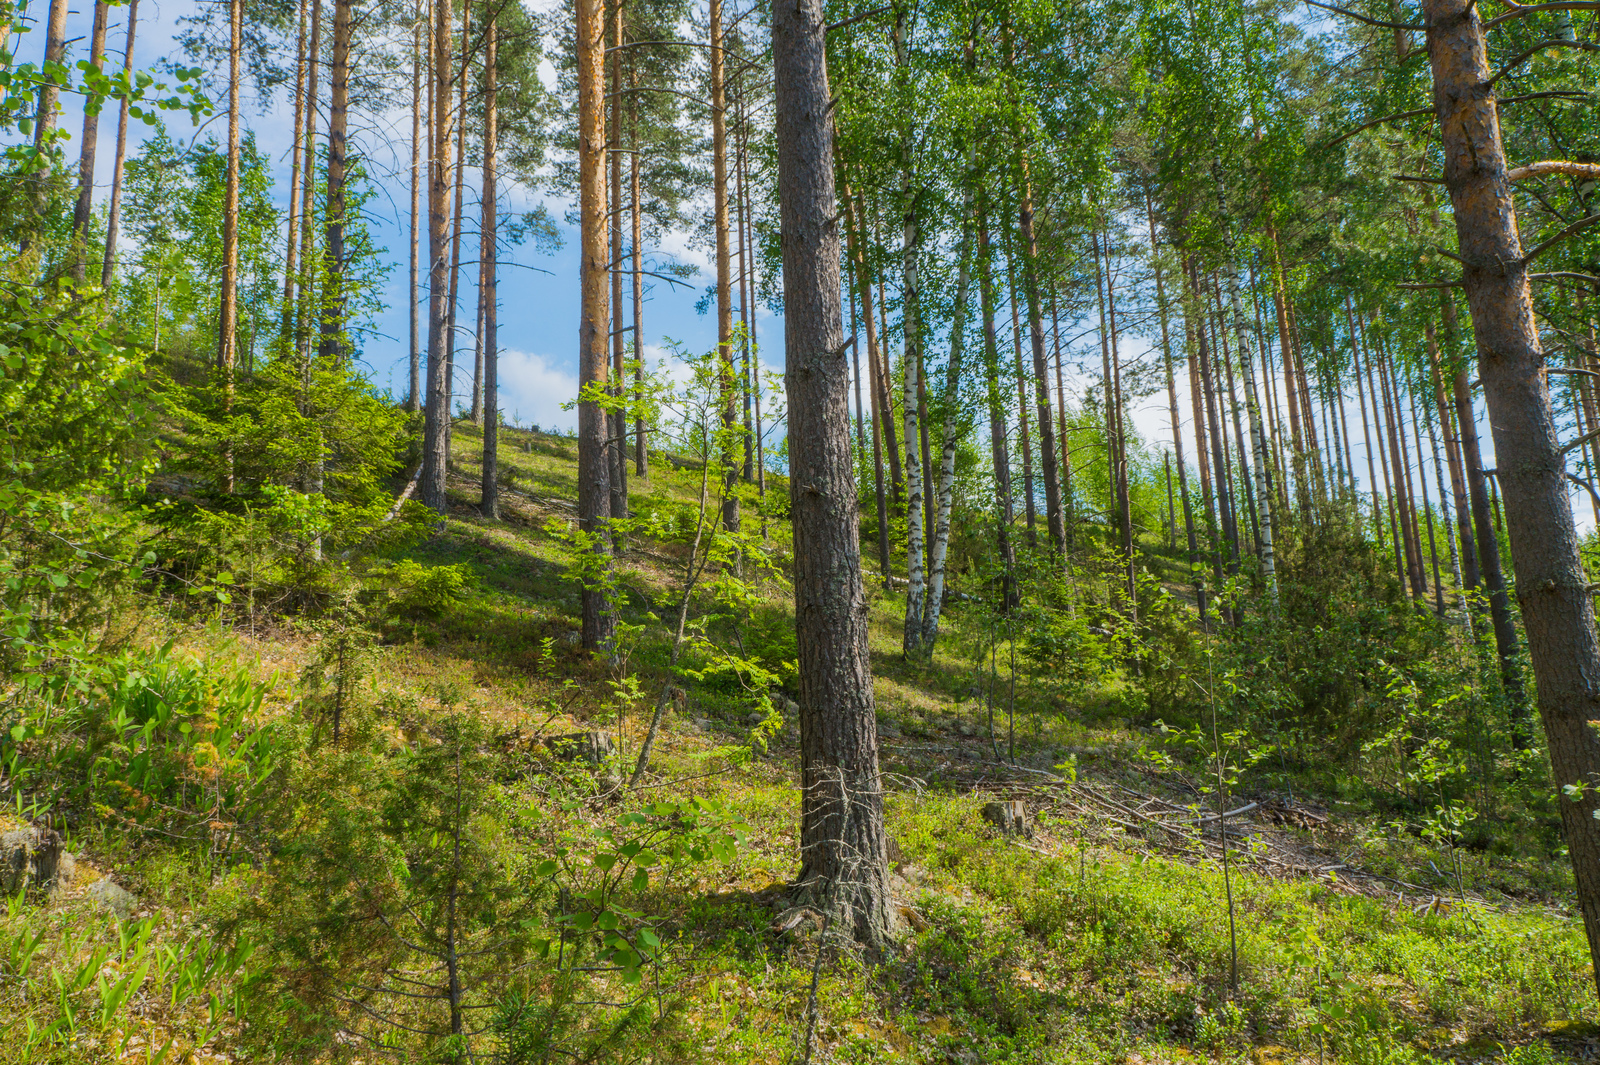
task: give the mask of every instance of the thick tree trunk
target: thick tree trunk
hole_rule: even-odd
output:
[[[733,489],[739,473],[733,439],[738,428],[736,370],[732,345],[732,308],[727,159],[726,110],[722,17],[722,0],[709,0],[709,63],[711,103],[714,229],[716,264],[716,291],[719,357],[721,365],[722,420],[724,435],[722,459],[726,480],[722,517],[724,526],[730,532],[740,528],[739,500]]]
[[[610,258],[606,229],[606,157],[604,53],[605,49],[604,0],[576,0],[575,24],[578,83],[578,146],[581,262],[580,313],[578,345],[580,389],[605,389],[608,377],[607,335],[609,320],[607,284]],[[610,492],[606,416],[597,402],[586,400],[579,402],[578,509],[580,528],[594,537],[593,550],[608,561],[610,553]],[[601,586],[585,586],[582,595],[582,645],[590,651],[609,650],[615,631],[614,616]]]
[[[73,276],[80,285],[86,278],[89,226],[92,219],[95,163],[98,140],[99,108],[85,106],[81,134],[77,196],[73,215]],[[91,31],[89,62],[96,72],[103,71],[105,43],[109,5],[106,0],[96,0]]]
[[[55,158],[54,133],[57,123],[60,86],[54,76],[41,78],[34,120],[34,149],[39,158],[29,180],[33,185],[32,196],[34,215],[33,226],[36,230],[43,222],[52,175],[51,168],[43,157]],[[47,18],[43,58],[46,68],[64,63],[66,48],[66,23],[68,12],[68,0],[51,0]],[[19,240],[19,251],[26,252],[31,244],[31,234]]]
[[[419,480],[420,502],[443,516],[447,508],[446,482],[448,465],[449,377],[449,228],[452,188],[449,109],[448,104],[453,65],[450,59],[450,24],[453,0],[433,0],[434,22],[431,42],[429,200],[429,302],[428,373],[422,469]]]
[[[832,130],[825,56],[825,24],[820,0],[773,3],[773,50],[779,180],[794,545],[794,583],[801,705],[801,888],[873,953],[887,945],[891,923],[886,840],[867,629],[868,613],[858,554],[856,494],[849,462],[847,362],[844,358],[839,283],[838,208],[833,185]]]
[[[120,104],[116,146],[108,214],[107,230],[101,276],[101,289],[109,289],[112,282],[116,259],[116,248],[120,225],[121,201],[125,164],[130,103],[126,98]],[[123,71],[125,77],[131,76],[139,0],[129,0],[124,54]]]
[[[1530,295],[1527,265],[1517,228],[1478,11],[1468,0],[1422,0],[1434,96],[1468,299],[1478,346],[1479,364],[1503,489],[1511,549],[1516,561],[1517,590],[1556,787],[1574,786],[1578,794],[1558,800],[1596,974],[1600,981],[1600,820],[1595,817],[1600,776],[1600,737],[1589,723],[1595,717],[1600,656],[1591,595],[1580,558],[1567,490],[1564,454],[1557,436]]]
[[[497,180],[497,136],[498,132],[497,89],[497,12],[491,7],[485,38],[484,118],[480,240],[480,299],[483,309],[481,348],[483,354],[481,495],[480,512],[484,518],[498,520],[498,433],[500,414],[498,405]]]
[[[324,290],[322,294],[319,354],[324,358],[342,361],[349,357],[346,321],[347,312],[345,235],[346,231],[347,135],[350,75],[350,53],[353,28],[353,0],[334,0],[333,37],[330,70],[330,96],[327,146],[325,209]]]

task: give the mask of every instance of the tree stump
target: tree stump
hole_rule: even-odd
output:
[[[32,886],[44,892],[53,887],[57,879],[63,853],[63,838],[55,830],[29,827],[4,833],[0,838],[0,853],[4,858],[4,864],[0,868],[0,888],[9,896]]]
[[[1019,800],[988,802],[981,813],[984,819],[994,825],[1005,835],[1018,835],[1026,837],[1031,835],[1027,820],[1027,813],[1024,803]]]

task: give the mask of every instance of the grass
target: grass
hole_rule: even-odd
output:
[[[1460,852],[1472,903],[1451,903],[1450,854],[1390,827],[1370,806],[1339,807],[1316,841],[1379,873],[1429,885],[1429,897],[1356,891],[1333,875],[1276,877],[1234,865],[1238,983],[1235,990],[1223,874],[1214,859],[1165,855],[1036,801],[1038,832],[1031,841],[1000,837],[979,818],[982,803],[1027,778],[996,763],[981,691],[987,664],[973,661],[959,606],[931,665],[909,665],[898,654],[900,599],[873,592],[871,646],[888,781],[888,827],[898,846],[894,885],[904,925],[894,952],[876,965],[830,951],[818,965],[818,936],[770,931],[781,889],[795,873],[798,811],[792,724],[752,747],[748,700],[727,685],[690,685],[685,705],[669,711],[643,800],[717,799],[749,828],[737,854],[688,865],[628,899],[658,915],[662,938],[648,1038],[622,1039],[594,1060],[792,1061],[806,1036],[812,980],[817,979],[814,1062],[1408,1062],[1485,1060],[1517,1065],[1587,1059],[1600,1019],[1581,926],[1571,918],[1559,855]],[[263,901],[294,891],[274,858],[226,859],[88,822],[70,832],[84,872],[76,887],[49,900],[13,900],[0,923],[0,1062],[293,1060],[271,1030],[291,988]],[[621,562],[630,589],[621,616],[642,629],[627,660],[646,696],[620,704],[612,695],[619,671],[576,650],[578,590],[563,574],[569,548],[545,526],[571,520],[573,442],[520,431],[503,432],[501,465],[512,488],[501,524],[473,514],[476,432],[457,426],[452,518],[441,535],[404,553],[415,562],[468,566],[473,587],[441,617],[390,617],[360,689],[371,729],[409,743],[421,720],[451,705],[483,718],[489,735],[606,728],[636,753],[665,658],[663,634],[648,609],[670,586],[681,557],[669,545],[637,544]],[[1152,736],[1125,717],[1114,674],[1073,700],[1048,679],[1019,678],[1014,720],[1020,763],[1042,769],[1076,756],[1080,778],[1156,785],[1135,757]],[[560,840],[593,842],[636,800],[597,805],[584,779],[525,769],[513,744],[491,745],[505,821],[501,857],[537,864]],[[280,626],[268,630],[175,624],[182,645],[198,657],[242,662],[272,689],[264,711],[292,721],[313,705],[298,679],[320,649],[316,636]],[[792,653],[791,602],[774,582],[741,633],[776,664]],[[631,496],[636,511],[691,504],[698,476],[661,465]],[[99,914],[82,898],[83,885],[109,872],[139,896],[140,912],[123,923]],[[305,1061],[370,1061],[371,1048],[347,1040],[324,1044]],[[399,1059],[426,1060],[424,1049],[400,1036]],[[598,976],[602,998],[628,992]]]

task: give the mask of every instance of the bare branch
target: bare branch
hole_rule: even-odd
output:
[[[1559,47],[1574,48],[1591,51],[1600,51],[1600,46],[1586,41],[1569,40],[1557,38],[1543,41],[1533,46],[1509,61],[1485,83],[1487,87],[1491,87],[1499,80],[1525,61],[1546,48]]]
[[[1518,4],[1511,0],[1504,0],[1512,10],[1484,22],[1482,28],[1485,32],[1504,22],[1520,18],[1530,14],[1548,11],[1565,10],[1589,10],[1600,9],[1600,0],[1558,0],[1554,2],[1529,5]]]
[[[1531,262],[1538,256],[1563,239],[1592,225],[1596,222],[1600,222],[1600,213],[1584,217],[1569,225],[1553,236],[1537,245],[1531,250],[1525,253],[1522,259],[1524,265]]]
[[[1508,180],[1513,183],[1536,177],[1541,177],[1554,174],[1593,180],[1600,179],[1600,164],[1558,160],[1536,162],[1509,170],[1507,174]],[[1596,50],[1600,50],[1600,46],[1593,46]]]
[[[1434,114],[1434,108],[1430,106],[1389,115],[1363,124],[1328,142],[1319,147],[1316,151],[1322,151],[1335,146],[1365,130],[1383,124],[1408,118]]]
[[[1349,17],[1366,24],[1386,28],[1422,31],[1426,29],[1424,25],[1416,23],[1399,23],[1375,19],[1344,8],[1320,2],[1320,0],[1305,0],[1309,5],[1331,11]]]

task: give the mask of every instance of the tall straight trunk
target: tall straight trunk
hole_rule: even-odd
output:
[[[497,203],[497,138],[498,134],[497,85],[497,10],[491,6],[485,34],[484,117],[480,241],[480,299],[483,309],[481,336],[483,367],[481,398],[483,413],[480,511],[483,517],[493,520],[498,519],[498,432],[500,417],[498,402]]]
[[[1356,492],[1356,477],[1353,448],[1349,431],[1347,409],[1347,401],[1342,391],[1342,382],[1339,375],[1336,371],[1333,376],[1336,387],[1332,397],[1336,405],[1337,427],[1342,433],[1345,461],[1345,477],[1352,493]],[[1330,331],[1333,326],[1330,321]]]
[[[890,555],[887,502],[885,497],[883,441],[883,421],[879,403],[880,387],[878,336],[873,311],[873,291],[863,249],[865,213],[859,198],[853,200],[847,183],[844,187],[844,211],[848,250],[855,268],[854,275],[858,283],[867,344],[869,382],[867,390],[870,401],[875,492],[880,572],[886,592],[890,590]]]
[[[740,365],[744,450],[742,475],[747,484],[754,480],[754,437],[752,419],[751,329],[753,324],[750,302],[754,290],[749,277],[751,259],[745,240],[747,214],[744,159],[746,147],[747,120],[743,113],[743,91],[736,94],[736,114],[738,121],[734,137],[734,163],[735,197],[738,210],[735,229],[739,267],[738,278],[740,320],[743,328],[740,344]]]
[[[293,321],[291,315],[294,294],[298,232],[300,224],[300,199],[302,155],[305,148],[304,137],[308,69],[307,56],[307,0],[299,0],[294,96],[293,137],[291,148],[290,175],[291,179],[286,230],[284,282],[280,330],[285,339],[289,336]],[[416,197],[415,153],[415,134],[416,116],[421,113],[417,101],[419,86],[417,56],[413,54],[413,220],[412,237],[414,249],[416,233],[415,201]],[[415,255],[413,251],[412,283],[413,303],[415,291]],[[415,348],[415,333],[413,328],[413,352]]]
[[[1434,403],[1442,436],[1454,505],[1460,565],[1460,587],[1465,591],[1476,591],[1481,583],[1478,552],[1473,529],[1460,445],[1446,393],[1437,341],[1430,321],[1428,329],[1428,351]]]
[[[921,646],[923,655],[931,657],[937,637],[945,590],[946,566],[950,536],[956,457],[959,444],[958,415],[970,281],[970,265],[976,226],[974,185],[976,176],[976,146],[974,142],[969,147],[967,166],[963,181],[962,233],[957,255],[957,281],[950,323],[950,351],[946,369],[944,415],[933,533],[930,543],[928,589],[922,621]]]
[[[1029,323],[1038,413],[1039,449],[1045,491],[1047,527],[1053,550],[1064,559],[1066,547],[1065,524],[1055,434],[1051,411],[1038,272],[1038,244],[1035,232],[1031,179],[1027,154],[1019,142],[1017,151],[1020,167],[1019,237],[1023,253],[1023,277]]]
[[[754,245],[754,210],[751,179],[749,169],[749,128],[747,119],[741,135],[744,147],[739,156],[739,162],[743,176],[741,183],[743,202],[743,241],[749,265],[748,270],[750,298],[747,313],[745,345],[749,353],[754,424],[755,476],[758,497],[764,500],[767,485],[764,446],[764,428],[762,406],[762,386],[759,347],[756,341],[756,305],[759,277]],[[763,535],[766,535],[766,520],[763,516]]]
[[[881,271],[877,279],[879,358],[877,362],[879,401],[882,417],[882,430],[888,452],[892,499],[895,504],[902,502],[905,488],[893,398],[892,377],[888,347],[887,301],[884,295],[884,277]],[[865,235],[866,212],[863,204],[860,210]],[[877,227],[875,220],[872,233],[876,239]],[[882,243],[875,239],[871,246],[878,246]]]
[[[1407,388],[1407,398],[1410,408],[1412,432],[1417,455],[1417,478],[1423,503],[1422,519],[1427,529],[1429,554],[1434,583],[1435,603],[1435,615],[1442,619],[1445,614],[1444,595],[1436,542],[1436,536],[1427,481],[1420,421],[1418,417],[1414,388]],[[1434,458],[1437,463],[1437,450],[1435,446]]]
[[[1023,454],[1023,471],[1026,531],[1030,548],[1037,548],[1036,517],[1036,500],[1032,446],[1029,428],[1029,418],[1026,379],[1022,351],[1022,328],[1020,322],[1014,253],[1008,248],[1007,264],[1008,276],[1008,294],[1011,308],[1012,330],[1020,442]]]
[[[622,281],[623,214],[622,187],[622,121],[624,98],[622,87],[622,62],[625,38],[623,1],[616,0],[611,10],[611,32],[609,156],[611,313],[612,395],[620,400],[626,393],[624,311]],[[621,409],[608,414],[607,448],[610,464],[611,513],[615,519],[628,516],[627,487],[628,456],[626,452],[627,418]],[[623,545],[619,536],[613,542],[619,552]]]
[[[1001,604],[1008,613],[1021,602],[1015,575],[1016,564],[1014,547],[1011,535],[1015,512],[1011,480],[1011,462],[1007,432],[1008,420],[1001,382],[1001,365],[996,333],[996,296],[993,275],[993,253],[987,219],[986,200],[980,195],[978,239],[979,288],[984,340],[984,360],[992,461],[997,514],[996,547],[1002,570]]]
[[[1404,514],[1407,520],[1405,529],[1409,538],[1408,571],[1415,593],[1419,599],[1425,597],[1427,592],[1417,508],[1417,497],[1412,475],[1412,465],[1404,418],[1404,406],[1392,355],[1385,351],[1385,357],[1380,364],[1380,378],[1393,405],[1394,415],[1394,431],[1398,444],[1399,468],[1402,473],[1401,482],[1404,494]]]
[[[1600,738],[1591,725],[1600,657],[1591,593],[1582,565],[1567,490],[1564,455],[1557,435],[1530,294],[1527,262],[1519,236],[1478,10],[1467,0],[1422,0],[1447,185],[1451,195],[1466,292],[1479,352],[1479,369],[1493,433],[1521,609],[1556,786],[1576,785],[1577,792],[1559,803],[1596,976],[1600,982],[1600,833],[1595,786],[1600,780]]]
[[[350,55],[354,0],[334,0],[325,202],[324,291],[321,298],[321,339],[318,353],[325,358],[344,360],[349,354],[346,330],[347,303],[345,234],[346,230],[347,136],[350,72]]]
[[[727,481],[722,518],[726,530],[737,531],[740,525],[739,502],[732,488],[738,475],[733,438],[738,427],[736,373],[732,343],[732,309],[727,157],[726,112],[722,17],[722,0],[709,0],[709,53],[713,170],[713,192],[718,343],[724,439],[722,461]]]
[[[1257,545],[1262,577],[1268,591],[1269,598],[1275,606],[1278,597],[1273,517],[1273,490],[1268,480],[1271,460],[1268,442],[1263,424],[1254,374],[1249,328],[1243,317],[1240,304],[1236,269],[1230,264],[1228,268],[1229,292],[1253,449],[1258,538]]]
[[[1398,395],[1392,385],[1389,373],[1389,361],[1380,336],[1375,342],[1378,386],[1382,399],[1393,472],[1392,486],[1405,550],[1405,569],[1413,597],[1420,598],[1426,595],[1420,557],[1420,543],[1415,530],[1415,511],[1409,473],[1409,458],[1403,446]]]
[[[32,183],[33,230],[42,226],[51,180],[51,170],[43,157],[56,155],[54,133],[58,118],[60,84],[54,76],[41,78],[34,118],[34,151],[39,157],[38,166],[29,179]],[[66,50],[66,21],[68,13],[68,0],[51,0],[47,18],[43,59],[46,67],[63,64]],[[32,241],[31,233],[19,240],[19,252],[26,252]]]
[[[1102,355],[1102,393],[1109,510],[1106,524],[1111,527],[1119,521],[1120,503],[1116,489],[1117,451],[1117,438],[1114,399],[1111,345],[1111,332],[1106,305],[1107,271],[1102,264],[1099,230],[1097,226],[1091,230],[1092,251],[1094,256],[1099,320],[1099,336]]]
[[[794,577],[801,713],[801,888],[874,954],[886,946],[891,924],[887,848],[868,642],[868,617],[858,549],[856,495],[849,464],[847,365],[843,357],[837,214],[833,177],[831,108],[825,61],[825,21],[820,0],[773,4],[773,55],[783,261],[786,358],[794,524]]]
[[[1489,600],[1491,621],[1499,664],[1502,688],[1515,720],[1525,712],[1523,681],[1518,660],[1518,639],[1500,556],[1499,545],[1487,480],[1482,461],[1466,366],[1464,360],[1453,376],[1452,389],[1482,581]],[[1445,320],[1447,344],[1452,335],[1453,305]]]
[[[920,236],[910,130],[908,125],[900,131],[899,187],[902,224],[901,258],[902,276],[902,406],[907,484],[906,545],[907,586],[903,649],[908,658],[923,658],[922,627],[925,586],[925,483],[922,455],[922,411],[919,402],[919,384],[922,365],[918,256]],[[906,77],[908,72],[906,10],[897,7],[893,31],[896,77]]]
[[[1185,337],[1188,360],[1187,377],[1189,383],[1196,451],[1196,463],[1200,479],[1205,534],[1208,538],[1215,576],[1220,584],[1222,572],[1219,524],[1214,501],[1207,435],[1206,409],[1200,369],[1199,344],[1204,343],[1204,331],[1196,332],[1193,313],[1185,309]],[[1204,577],[1205,567],[1203,561],[1196,573],[1198,609],[1202,623],[1206,618],[1207,593]]]
[[[1380,424],[1377,428],[1379,439],[1378,453],[1379,467],[1383,474],[1383,496],[1386,501],[1389,515],[1389,530],[1396,563],[1396,575],[1404,590],[1406,586],[1405,566],[1408,544],[1400,529],[1396,503],[1398,491],[1392,471],[1391,461],[1392,451],[1386,450],[1384,440],[1386,425]],[[1386,404],[1381,405],[1373,365],[1377,357],[1370,344],[1363,344],[1366,361],[1366,380],[1372,404],[1373,419],[1377,420],[1384,411]],[[1358,317],[1358,326],[1364,330]]]
[[[1290,426],[1291,450],[1297,504],[1303,521],[1309,518],[1311,499],[1306,472],[1306,446],[1302,423],[1309,418],[1309,411],[1302,412],[1293,339],[1288,320],[1286,289],[1275,225],[1268,220],[1268,247],[1271,257],[1273,299],[1280,337],[1280,353]]]
[[[632,278],[632,329],[635,363],[634,381],[636,402],[642,405],[644,394],[643,275],[642,250],[642,192],[637,107],[639,83],[637,63],[630,68],[630,83],[633,93],[629,99],[630,135],[630,194]],[[635,474],[641,478],[647,478],[649,473],[647,426],[642,415],[636,418],[634,426],[634,452]]]
[[[73,219],[73,277],[80,285],[86,278],[89,228],[92,217],[95,162],[98,141],[99,108],[85,106],[82,123],[77,194]],[[90,37],[89,63],[96,72],[103,72],[109,2],[105,0],[96,0]]]
[[[1198,267],[1191,261],[1189,280],[1196,309],[1200,382],[1205,405],[1205,421],[1209,434],[1209,447],[1213,469],[1213,480],[1218,506],[1221,529],[1227,548],[1227,568],[1230,573],[1237,573],[1239,553],[1238,529],[1228,482],[1228,459],[1224,443],[1225,436],[1219,416],[1216,382],[1208,339],[1206,296],[1199,282]],[[1218,575],[1220,581],[1222,570],[1219,562]]]
[[[1287,511],[1287,465],[1285,458],[1281,419],[1271,357],[1271,344],[1262,313],[1256,266],[1253,258],[1249,264],[1250,276],[1249,283],[1252,307],[1255,319],[1254,333],[1259,349],[1261,374],[1259,379],[1260,393],[1257,397],[1263,411],[1270,445],[1266,451],[1270,459],[1267,468],[1267,480],[1273,488],[1273,504],[1279,515]]]
[[[423,14],[419,0],[414,31],[412,59],[412,106],[410,207],[408,297],[409,343],[407,410],[414,412],[420,410],[421,394],[421,355],[419,339],[420,302],[418,293],[420,246],[421,147]],[[286,307],[288,300],[291,270],[286,275]]]
[[[454,185],[450,248],[447,344],[447,413],[445,425],[447,459],[450,452],[450,443],[453,438],[455,359],[458,342],[457,316],[459,308],[458,296],[462,262],[463,218],[465,193],[466,107],[468,90],[471,41],[470,26],[472,0],[464,0],[462,11],[460,65],[456,70],[457,98],[454,108]]]
[[[1064,534],[1067,548],[1070,552],[1074,542],[1075,511],[1072,492],[1072,466],[1070,440],[1066,418],[1066,398],[1063,380],[1063,366],[1060,325],[1056,293],[1052,292],[1051,301],[1052,328],[1059,446]]]
[[[243,0],[230,0],[229,99],[223,215],[223,237],[217,360],[224,391],[224,410],[231,411],[237,350],[238,231],[240,144],[240,63],[242,44]],[[228,479],[230,493],[233,479],[230,456]]]
[[[306,73],[307,83],[300,186],[301,201],[299,230],[300,240],[299,257],[301,274],[297,281],[299,295],[293,306],[285,309],[286,323],[292,312],[294,343],[297,355],[304,356],[304,345],[308,343],[308,326],[311,307],[309,295],[316,290],[312,268],[312,251],[314,243],[313,207],[315,202],[315,187],[317,107],[319,94],[322,0],[312,0],[311,30]],[[430,103],[430,116],[435,111]]]
[[[1252,472],[1240,408],[1239,394],[1235,377],[1233,353],[1227,339],[1226,309],[1223,299],[1219,273],[1214,272],[1212,278],[1212,291],[1215,298],[1215,318],[1217,343],[1221,353],[1223,376],[1219,378],[1218,385],[1226,384],[1229,410],[1233,422],[1234,434],[1233,444],[1237,449],[1238,478],[1243,487],[1245,511],[1248,517],[1255,549],[1259,554],[1260,531],[1256,509],[1256,495],[1252,480]]]
[[[120,104],[112,183],[109,202],[107,229],[101,277],[101,289],[109,289],[112,283],[116,257],[116,248],[120,224],[121,200],[126,153],[130,101],[124,98]],[[131,77],[139,0],[129,0],[123,67],[124,77]]]
[[[851,348],[852,380],[855,408],[855,459],[858,470],[866,464],[868,452],[865,434],[865,421],[860,376],[860,320],[858,312],[858,290],[855,284],[855,263],[852,251],[853,238],[847,221],[847,238],[844,282],[849,298],[849,326],[847,342]],[[843,198],[848,202],[849,193],[846,185]]]
[[[1350,298],[1347,294],[1345,302],[1347,324],[1352,356],[1352,367],[1358,399],[1364,443],[1364,449],[1369,475],[1369,490],[1372,500],[1372,515],[1376,539],[1381,548],[1383,542],[1382,523],[1379,513],[1378,481],[1371,438],[1361,362],[1360,342]]]
[[[1295,385],[1298,389],[1302,410],[1306,415],[1304,422],[1308,462],[1313,494],[1318,499],[1326,498],[1327,487],[1322,454],[1315,421],[1311,414],[1311,393],[1310,378],[1304,362],[1304,344],[1298,328],[1297,318],[1292,300],[1286,293],[1285,298],[1285,309],[1293,345],[1295,370]]]
[[[449,230],[452,183],[448,101],[453,67],[450,56],[452,0],[432,0],[434,15],[431,43],[429,186],[429,302],[428,369],[422,470],[418,480],[421,503],[443,516],[447,507],[446,482],[448,461],[449,377]],[[316,24],[314,19],[313,51],[315,55]]]
[[[1458,525],[1454,523],[1453,502],[1456,495],[1456,479],[1453,469],[1447,494],[1445,472],[1449,465],[1449,422],[1438,417],[1441,411],[1437,404],[1437,349],[1432,322],[1428,322],[1426,333],[1426,345],[1430,360],[1428,384],[1429,396],[1422,401],[1428,427],[1430,449],[1433,461],[1435,482],[1440,496],[1441,518],[1452,575],[1458,590],[1464,592],[1466,585],[1463,572],[1463,545],[1458,542]],[[1461,605],[1461,621],[1470,634],[1473,629],[1472,620],[1463,594]],[[1442,438],[1445,447],[1439,446]]]
[[[1111,409],[1114,413],[1115,443],[1115,491],[1118,507],[1118,519],[1124,563],[1127,601],[1131,611],[1136,612],[1137,604],[1136,573],[1127,444],[1126,405],[1122,383],[1116,303],[1108,232],[1105,244],[1106,265],[1106,297],[1109,316],[1109,334],[1112,376],[1111,381]]]
[[[1182,439],[1180,410],[1176,385],[1168,316],[1152,201],[1147,190],[1145,194],[1151,253],[1151,264],[1155,285],[1157,309],[1161,328],[1162,355],[1169,401],[1170,418],[1173,436],[1173,453],[1178,474],[1179,491],[1183,512],[1190,571],[1196,581],[1197,603],[1203,608],[1204,587],[1198,571],[1199,554]]]
[[[606,233],[606,158],[604,53],[605,49],[604,0],[576,0],[575,22],[578,93],[578,144],[581,263],[579,339],[579,389],[604,390],[608,379],[607,335],[609,320],[607,281],[611,256]],[[579,460],[578,511],[580,528],[594,538],[592,548],[603,560],[610,557],[610,495],[606,416],[598,403],[591,399],[579,401]],[[615,618],[601,586],[585,586],[582,595],[582,643],[590,651],[609,650],[615,631]]]

